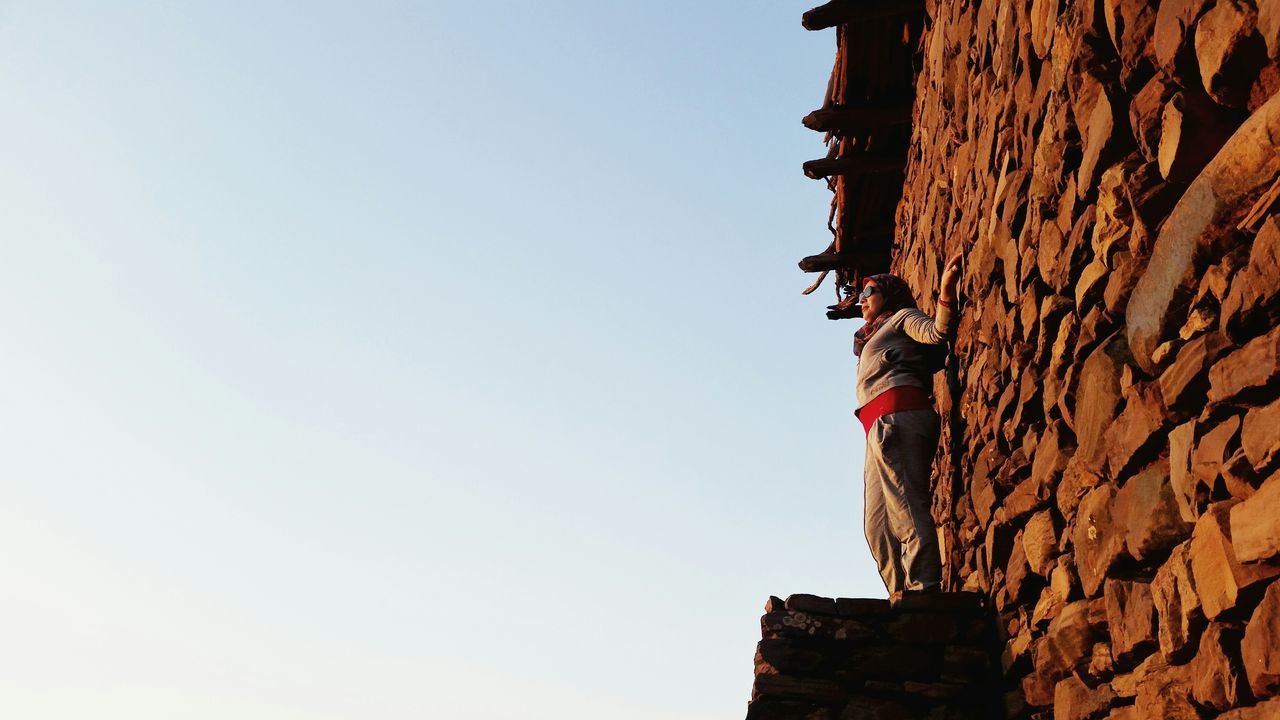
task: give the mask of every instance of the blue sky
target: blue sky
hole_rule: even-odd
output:
[[[761,606],[769,594],[884,595],[861,536],[861,434],[853,419],[851,325],[823,318],[831,288],[805,299],[797,259],[825,248],[829,193],[798,170],[824,147],[798,120],[820,103],[834,52],[834,35],[801,30],[802,3],[543,3],[43,2],[0,3],[0,469],[5,477],[0,505],[0,714],[32,720],[60,718],[437,718],[491,720],[732,717],[746,710]]]

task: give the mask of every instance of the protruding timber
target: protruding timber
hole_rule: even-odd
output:
[[[892,256],[887,252],[873,252],[871,253],[855,253],[843,255],[838,255],[834,253],[827,253],[805,257],[798,263],[801,270],[808,273],[830,271],[843,269],[848,270],[859,268],[888,268]]]
[[[896,172],[904,172],[905,158],[872,154],[858,154],[842,157],[821,159],[808,161],[803,164],[804,174],[814,180],[833,176],[857,176],[870,174]]]
[[[881,251],[856,251],[849,253],[841,253],[829,252],[805,257],[798,263],[801,270],[807,273],[859,268],[887,268],[891,260],[891,254],[889,250]]]
[[[856,129],[875,129],[902,125],[910,122],[912,108],[910,103],[880,107],[859,107],[837,106],[815,110],[804,117],[802,121],[805,127],[815,131],[840,133]]]
[[[850,319],[861,318],[861,306],[857,301],[857,296],[851,296],[834,305],[827,306],[826,317],[831,320]]]
[[[832,0],[827,3],[805,12],[802,17],[802,26],[808,30],[819,30],[847,23],[885,17],[903,15],[924,10],[924,0]]]

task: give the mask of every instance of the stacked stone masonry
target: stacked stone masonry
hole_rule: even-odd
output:
[[[769,599],[761,622],[763,637],[757,648],[755,681],[747,720],[855,720],[867,717],[882,720],[984,720],[1005,715],[999,666],[999,645],[995,642],[995,619],[982,595],[975,593],[936,593],[909,596],[893,606],[886,600],[831,598],[803,595]]]
[[[929,3],[905,190],[897,215],[899,249],[892,265],[929,305],[946,256],[965,255],[963,319],[949,376],[939,376],[936,393],[950,422],[935,469],[935,513],[944,542],[948,585],[989,595],[1006,636],[1002,666],[1010,687],[1022,689],[1025,718],[1280,718],[1280,558],[1280,128],[1280,0],[1057,0],[958,2]]]
[[[948,587],[988,596],[998,619],[1004,681],[1021,699],[1007,704],[1010,717],[1081,719],[1280,718],[1280,128],[1280,0],[929,0],[922,36],[903,200],[897,207],[893,271],[906,278],[928,311],[945,258],[958,252],[965,258],[962,320],[947,373],[937,376],[935,394],[946,423],[934,474],[934,500]]]

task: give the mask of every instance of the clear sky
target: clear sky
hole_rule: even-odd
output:
[[[805,299],[797,259],[825,248],[829,192],[799,170],[825,148],[798,120],[820,103],[834,53],[834,33],[801,30],[805,2],[281,2],[69,2],[0,2],[0,716],[24,720],[163,719],[719,720],[744,714],[762,605],[769,594],[884,595],[861,534],[861,433],[853,417],[852,323],[825,320],[831,287]]]

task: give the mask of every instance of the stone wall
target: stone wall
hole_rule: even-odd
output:
[[[1023,692],[1011,716],[1049,718],[1280,718],[1280,643],[1280,243],[1280,0],[934,0],[928,3],[904,196],[897,210],[894,271],[907,278],[928,310],[946,255],[964,254],[963,317],[951,367],[936,383],[946,427],[936,470],[935,515],[942,535],[948,587],[986,593],[999,614],[1006,681]]]
[[[1005,715],[994,620],[985,597],[977,593],[909,594],[892,604],[887,600],[830,598],[796,594],[785,599],[770,598],[761,621],[762,634],[755,660],[756,675],[747,720],[854,720],[867,717],[879,720],[987,720]]]

